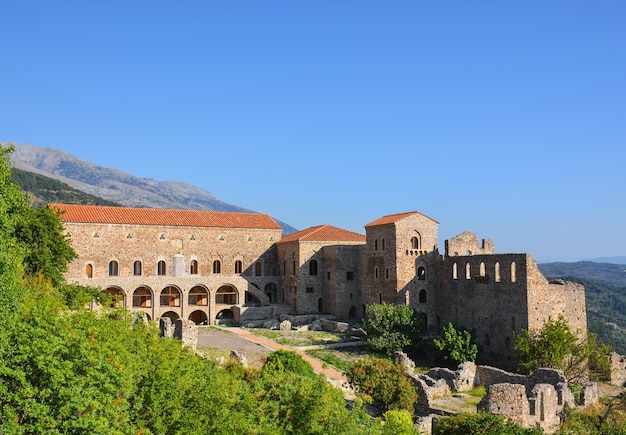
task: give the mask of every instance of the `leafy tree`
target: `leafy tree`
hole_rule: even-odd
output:
[[[459,327],[455,327],[452,323],[449,323],[441,329],[441,337],[433,339],[433,343],[440,352],[444,360],[449,360],[458,363],[469,361],[475,361],[478,353],[478,346],[473,341],[472,335],[469,331]]]
[[[544,324],[542,330],[524,331],[514,336],[515,346],[521,367],[530,372],[542,367],[547,367],[562,370],[566,379],[571,383],[585,378],[590,368],[600,378],[610,375],[609,347],[599,342],[595,335],[583,336],[579,333],[573,332],[564,316],[560,315],[558,320],[548,319]]]
[[[362,326],[367,334],[367,342],[374,350],[390,356],[397,351],[403,351],[410,346],[414,345],[419,338],[419,334],[424,328],[422,317],[413,309],[407,305],[403,304],[374,304],[366,306],[366,318],[363,322]]]
[[[383,359],[370,357],[366,357],[358,361],[346,372],[346,374],[351,385],[358,390],[359,394],[370,398],[385,411],[392,409],[401,409],[406,410],[412,413],[414,405],[417,399],[417,394],[405,370],[402,366]]]
[[[526,429],[509,419],[489,413],[460,413],[460,414],[437,418],[433,430],[433,435],[539,435],[544,432],[539,428]]]

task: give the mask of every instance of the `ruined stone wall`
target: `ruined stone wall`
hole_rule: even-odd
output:
[[[437,316],[436,324],[442,326],[449,322],[473,330],[480,349],[480,362],[510,368],[514,367],[513,340],[513,333],[528,327],[526,271],[526,254],[497,254],[489,255],[480,255],[448,256],[444,258],[440,272],[441,285],[436,294]]]
[[[586,334],[587,328],[585,293],[584,286],[572,282],[558,281],[550,284],[540,271],[535,261],[528,255],[527,267],[529,324],[528,329],[541,329],[549,317],[556,321],[561,313],[565,316],[572,330]]]

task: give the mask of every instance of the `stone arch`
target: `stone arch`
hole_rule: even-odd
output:
[[[197,324],[208,324],[208,317],[206,313],[204,311],[200,310],[196,310],[192,312],[191,312],[188,318],[190,320]]]
[[[278,301],[277,287],[275,283],[268,283],[265,287],[264,292],[267,297],[270,304],[273,303],[277,303]]]
[[[469,262],[467,262],[466,265],[466,269],[465,278],[468,280],[472,279],[471,278],[471,266]]]
[[[124,290],[119,287],[111,286],[106,289],[106,291],[111,300],[110,307],[113,308],[126,308],[126,294]]]
[[[420,280],[426,280],[426,269],[423,265],[419,265],[417,268],[417,279]]]
[[[480,262],[479,269],[479,274],[481,277],[485,277],[486,275],[486,269],[485,264],[484,262]]]
[[[262,276],[262,264],[260,261],[256,261],[254,267],[254,272],[255,276]]]
[[[91,263],[87,263],[85,267],[86,277],[89,278],[93,278],[93,266]]]
[[[181,317],[176,312],[172,311],[166,311],[165,313],[161,314],[161,318],[169,318],[173,322]]]
[[[410,241],[411,245],[411,249],[416,250],[420,249],[421,243],[421,235],[416,230],[416,235],[411,238]]]
[[[323,298],[319,298],[317,303],[318,307],[318,312],[323,312],[324,310],[324,302]]]
[[[235,305],[239,303],[239,295],[237,289],[233,285],[225,284],[218,288],[215,294],[215,303],[218,304]]]
[[[166,287],[161,291],[160,296],[160,306],[181,307],[181,291],[175,286],[171,285]]]
[[[499,282],[501,281],[500,272],[500,263],[498,262],[496,262],[494,268],[494,276],[495,282]]]
[[[516,282],[516,264],[517,263],[513,262],[511,264],[511,282],[514,283]]]
[[[425,312],[421,312],[419,313],[423,322],[424,327],[427,327],[428,325],[428,316]]]
[[[228,324],[233,323],[234,319],[234,314],[232,310],[230,309],[223,309],[217,313],[216,318],[215,316],[216,323],[221,324]]]
[[[134,290],[132,298],[132,307],[150,308],[152,307],[153,293],[149,287],[145,286],[141,286]]]
[[[188,296],[188,305],[193,306],[208,306],[209,302],[209,293],[207,288],[202,285],[196,285],[190,289]]]
[[[453,263],[452,274],[452,278],[453,280],[457,280],[458,278],[458,268],[457,263]]]
[[[348,318],[351,319],[356,317],[356,308],[355,306],[351,306],[348,312]]]
[[[418,302],[421,304],[426,304],[427,302],[427,293],[425,289],[421,289],[418,296]]]

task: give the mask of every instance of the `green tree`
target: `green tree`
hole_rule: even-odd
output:
[[[261,376],[275,376],[286,372],[308,377],[315,378],[318,376],[314,371],[312,366],[306,361],[299,354],[294,351],[281,350],[277,350],[269,354],[261,370]]]
[[[478,346],[473,341],[472,335],[469,331],[459,327],[455,327],[452,323],[449,323],[441,329],[441,337],[433,339],[433,343],[440,352],[443,359],[447,361],[451,361],[457,364],[463,362],[470,361],[474,362],[478,354]]]
[[[420,333],[424,327],[422,317],[413,309],[407,305],[403,304],[384,304],[374,304],[366,306],[366,319],[362,322],[362,327],[367,334],[367,342],[370,347],[377,351],[390,356],[397,351],[403,351],[418,342]]]
[[[560,315],[556,321],[550,318],[545,322],[541,330],[524,330],[514,336],[515,346],[518,356],[520,367],[530,372],[542,367],[547,367],[562,370],[566,379],[571,383],[585,378],[591,368],[598,378],[607,377],[610,373],[610,366],[609,355],[611,350],[609,346],[600,343],[595,335],[584,336],[577,332],[572,331],[564,316]]]
[[[365,395],[366,398],[370,398],[385,411],[392,409],[402,409],[413,413],[413,408],[417,398],[417,394],[403,366],[379,358],[365,357],[354,364],[346,373],[350,384],[358,391],[360,395]]]

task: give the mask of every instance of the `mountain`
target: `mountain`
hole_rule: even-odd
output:
[[[54,179],[35,173],[22,170],[17,168],[12,168],[12,181],[19,185],[23,191],[29,195],[29,203],[35,207],[40,207],[50,203],[80,204],[89,205],[120,206],[119,204],[94,196],[78,190],[58,180]]]
[[[588,261],[599,263],[606,263],[619,264],[626,265],[626,256],[617,256],[613,257],[604,257],[585,260]]]
[[[112,168],[106,168],[79,158],[61,150],[12,143],[15,149],[11,160],[15,168],[58,180],[82,192],[128,207],[180,209],[208,210],[238,212],[254,212],[251,210],[223,202],[206,190],[187,183],[176,181],[161,181],[149,178],[139,178],[123,171]],[[283,228],[283,234],[289,234],[297,230],[284,222],[276,220]],[[0,143],[4,147],[8,143]]]

